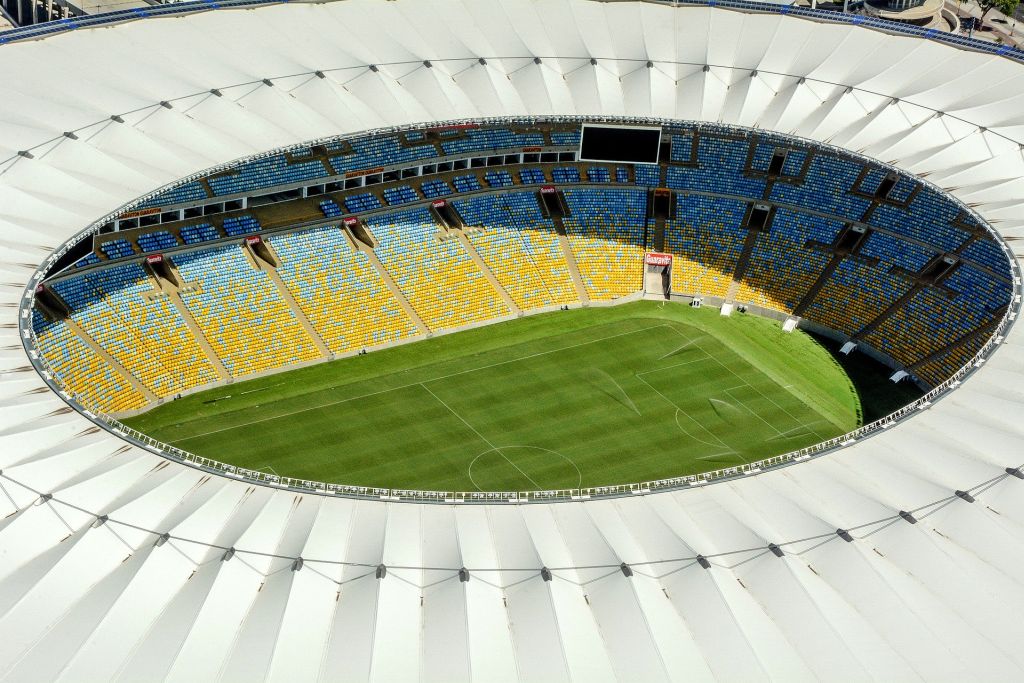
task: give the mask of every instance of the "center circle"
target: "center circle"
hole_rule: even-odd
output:
[[[507,481],[510,473],[514,472],[521,476],[525,485],[522,489],[577,488],[582,487],[582,473],[577,465],[567,456],[557,451],[543,447],[528,445],[494,447],[480,453],[468,465],[468,476],[479,491],[494,491],[495,487],[487,483],[489,477],[495,481]],[[575,476],[575,486],[563,486]],[[546,481],[563,485],[559,486],[550,486]],[[500,472],[496,477],[496,470]]]
[[[683,121],[598,123],[585,119],[510,119],[368,132],[271,151],[148,195],[69,242],[33,291],[29,346],[45,379],[114,431],[173,457],[248,478],[285,485],[451,492],[619,487],[715,473],[798,456],[861,429],[950,381],[1006,322],[1014,286],[1009,250],[972,210],[917,176],[825,144],[748,129]]]

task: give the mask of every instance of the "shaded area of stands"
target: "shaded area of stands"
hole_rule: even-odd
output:
[[[833,356],[849,377],[860,400],[863,423],[869,423],[879,419],[920,397],[923,393],[916,385],[910,382],[895,384],[889,380],[893,370],[864,354],[852,353],[848,355],[840,353],[841,343],[819,335],[811,334],[813,338]]]
[[[313,359],[318,355],[310,336],[319,337],[335,355],[402,340],[416,334],[489,321],[524,310],[621,298],[641,290],[643,253],[657,247],[673,254],[672,288],[677,294],[711,296],[801,315],[887,354],[933,385],[971,358],[1007,305],[1013,290],[1003,250],[960,205],[915,178],[839,151],[773,135],[713,125],[667,130],[661,163],[629,166],[572,162],[502,165],[448,171],[431,178],[404,178],[301,198],[103,236],[96,251],[79,260],[80,275],[56,283],[74,318],[128,372],[161,398],[215,378],[180,317],[192,318],[234,378]],[[430,160],[444,151],[501,151],[515,145],[573,144],[577,130],[524,131],[498,126],[389,133],[379,141],[353,140],[272,154],[196,182],[213,193],[232,188],[267,191],[270,185],[372,164]],[[166,254],[180,269],[184,312],[160,300],[139,263],[145,254]],[[246,237],[257,233],[279,253],[270,275],[247,261]],[[440,221],[427,206],[441,196],[462,218],[453,225]],[[157,343],[188,351],[177,358],[148,348]],[[661,196],[661,214],[654,218],[653,190]],[[557,202],[555,216],[541,196]],[[52,343],[59,334],[42,325]],[[116,402],[100,393],[107,409]],[[107,267],[112,259],[128,265]]]

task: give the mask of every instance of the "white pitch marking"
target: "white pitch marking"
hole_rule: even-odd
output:
[[[575,348],[653,329],[672,326],[665,323],[661,324],[608,336],[598,339],[558,348],[521,357],[449,374],[425,380],[356,396],[306,407],[277,415],[192,435],[167,442],[173,445],[197,438],[273,420],[288,417],[305,412],[357,400],[368,398],[390,392],[413,387],[423,383],[432,382],[495,367]],[[337,389],[346,385],[340,385],[329,389]]]
[[[534,486],[538,489],[543,488],[520,468],[516,465],[498,448],[478,431],[459,414],[427,387],[422,383],[419,385],[461,421],[493,450],[503,457],[510,465],[522,474]]]
[[[577,472],[578,478],[577,488],[582,488],[582,474],[577,464],[569,457],[558,451],[537,446],[523,445],[513,445],[509,446],[502,446],[501,449],[533,449],[538,450],[556,455],[562,458],[574,467]],[[472,483],[479,491],[483,491],[476,482],[472,474],[472,467],[480,458],[489,453],[499,449],[493,448],[485,451],[477,455],[470,463],[467,468],[467,473]]]

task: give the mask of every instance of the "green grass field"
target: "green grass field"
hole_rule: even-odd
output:
[[[805,333],[783,333],[778,322],[737,314],[725,319],[714,310],[645,301],[618,306],[542,314],[213,389],[178,400],[126,421],[131,426],[188,451],[241,466],[289,476],[356,485],[459,491],[570,488],[650,480],[721,468],[797,449],[849,431],[860,424],[862,410],[855,386],[827,349]]]

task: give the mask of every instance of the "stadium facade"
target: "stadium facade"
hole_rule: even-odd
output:
[[[6,305],[0,490],[0,675],[11,680],[207,679],[482,680],[1020,679],[1024,522],[1019,331],[1011,325],[993,341],[999,347],[950,392],[889,429],[793,466],[667,492],[524,505],[423,503],[357,499],[243,481],[170,460],[103,430],[53,392],[26,356],[27,301],[55,249],[84,228],[159,187],[232,159],[337,134],[439,121],[532,116],[606,116],[729,123],[822,141],[893,165],[950,192],[1013,243],[1024,223],[1021,197],[1024,71],[1015,54],[833,22],[809,12],[799,18],[752,4],[727,8],[578,0],[497,0],[485,3],[350,0],[196,12],[57,33],[43,40],[6,41],[1,69],[5,105],[0,113],[0,244]]]

